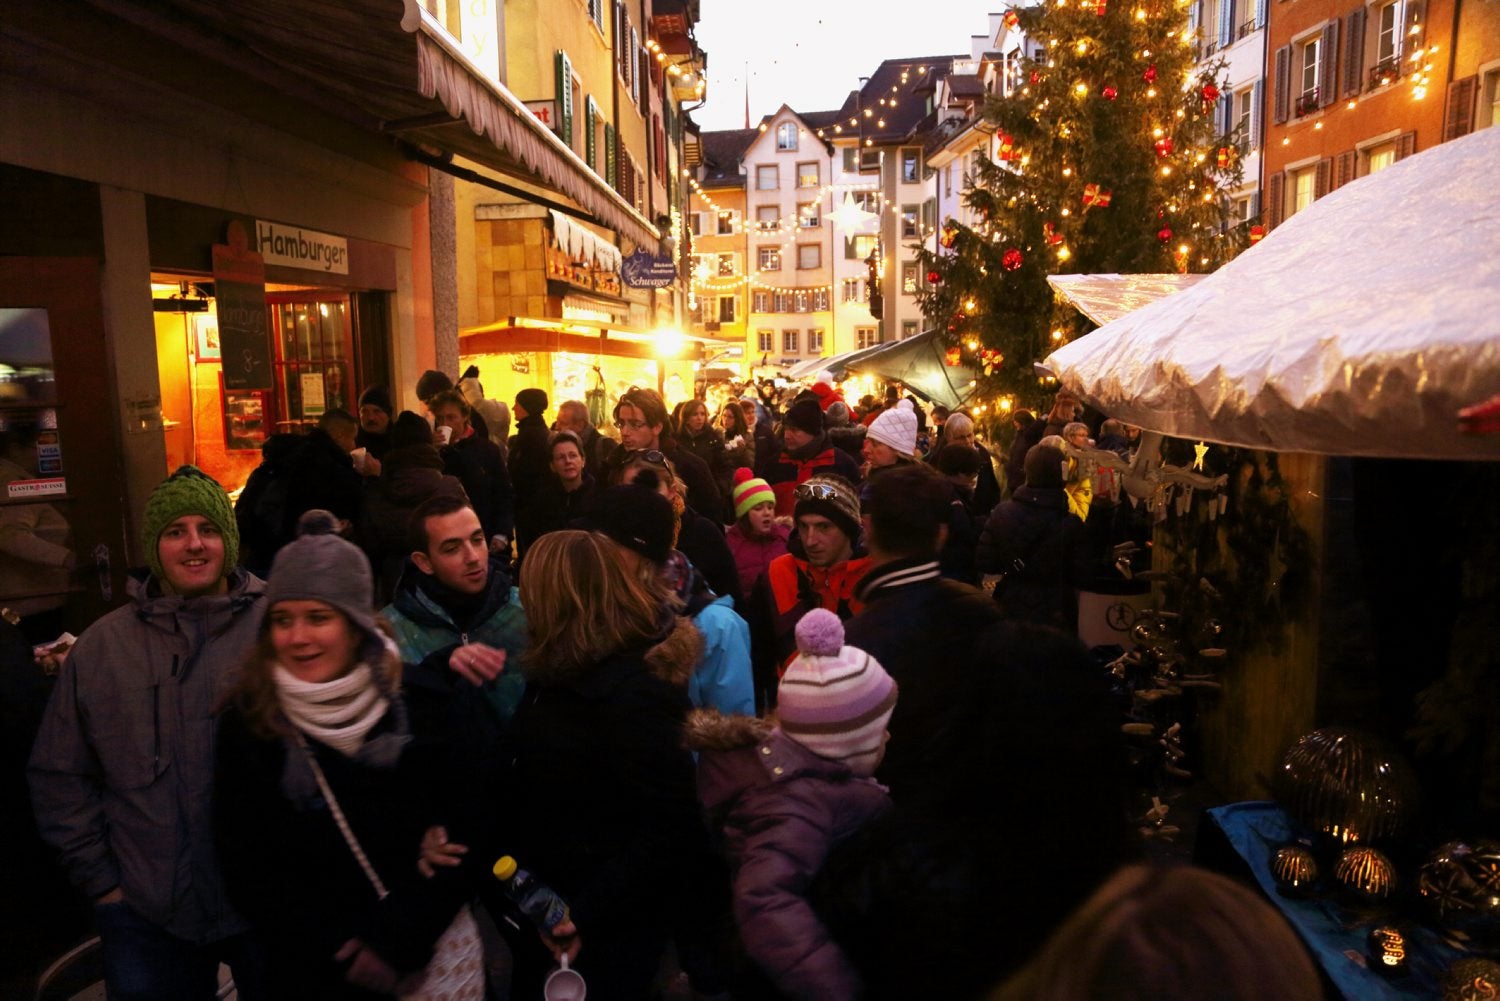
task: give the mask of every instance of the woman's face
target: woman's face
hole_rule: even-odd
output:
[[[564,441],[556,445],[552,451],[551,467],[564,485],[572,485],[581,481],[585,463],[577,448],[572,442]]]
[[[279,663],[298,680],[310,683],[322,683],[338,679],[352,670],[355,664],[361,635],[346,616],[329,604],[313,600],[285,600],[273,605],[269,614],[271,642]]]
[[[753,404],[747,405],[741,404],[741,411],[745,419],[745,423],[752,432],[756,426],[757,416],[757,412]]]
[[[690,434],[697,434],[702,431],[708,419],[707,408],[700,405],[689,410],[685,417],[685,425]]]
[[[634,465],[626,468],[622,474],[622,482],[626,484],[633,483],[643,469],[650,468],[655,472],[658,478],[658,491],[662,496],[670,501],[675,495],[673,486],[670,480],[670,475],[666,470],[653,466]]]
[[[732,403],[722,409],[719,421],[720,428],[727,434],[734,434],[739,425],[735,417],[743,418],[743,413],[739,409],[738,404]]]

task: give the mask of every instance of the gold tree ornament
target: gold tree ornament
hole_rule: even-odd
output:
[[[1288,896],[1299,896],[1307,893],[1318,879],[1319,869],[1314,855],[1307,847],[1300,845],[1285,845],[1276,849],[1272,856],[1271,869],[1279,891]]]
[[[1385,900],[1395,889],[1397,879],[1395,867],[1385,855],[1376,849],[1365,846],[1355,846],[1346,849],[1340,857],[1334,872],[1335,878],[1341,886],[1360,898],[1371,901]]]

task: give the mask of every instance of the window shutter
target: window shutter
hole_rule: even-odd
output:
[[[1398,161],[1410,156],[1416,152],[1416,131],[1411,131],[1403,134],[1398,139],[1395,159]]]
[[[1357,154],[1355,150],[1348,150],[1339,154],[1336,158],[1333,185],[1334,190],[1340,187],[1354,179]]]
[[[1275,172],[1268,177],[1266,214],[1267,218],[1267,229],[1273,229],[1280,225],[1284,217],[1285,203],[1285,172]]]
[[[1220,49],[1226,48],[1234,41],[1234,0],[1218,0],[1218,45]]]
[[[1361,92],[1362,86],[1365,29],[1367,12],[1363,6],[1358,6],[1345,19],[1345,49],[1343,65],[1342,98],[1355,97]]]
[[[1194,0],[1189,9],[1189,29],[1195,36],[1198,32],[1202,18],[1202,8],[1203,0]]]
[[[630,63],[632,67],[629,82],[633,100],[639,105],[641,98],[641,91],[639,75],[633,68],[638,64],[640,47],[639,34],[636,28],[632,26],[630,30]]]
[[[1315,200],[1324,196],[1331,190],[1332,168],[1332,159],[1325,157],[1319,161],[1316,167],[1314,194]]]
[[[1261,211],[1262,197],[1260,192],[1256,191],[1250,195],[1250,207],[1249,218],[1254,219],[1258,219]]]
[[[555,55],[555,84],[558,109],[558,135],[570,148],[573,143],[573,113],[572,76],[571,63],[565,52],[558,50]]]
[[[1265,28],[1267,21],[1267,4],[1266,0],[1255,0],[1255,25],[1257,29],[1261,29]]]
[[[1477,75],[1471,75],[1448,84],[1443,141],[1461,137],[1473,131],[1477,98],[1479,89]]]
[[[618,191],[619,189],[617,166],[617,159],[615,135],[615,127],[607,122],[604,127],[605,157],[605,172],[604,177],[607,182]]]
[[[590,94],[585,101],[584,125],[585,129],[585,161],[589,168],[597,171],[596,158],[597,105]]]
[[[1339,20],[1335,17],[1325,24],[1321,38],[1322,50],[1320,54],[1318,105],[1326,108],[1336,100],[1338,92],[1337,84]]]
[[[1247,141],[1247,149],[1251,150],[1258,149],[1261,143],[1262,127],[1264,111],[1264,81],[1256,80],[1253,86],[1251,111]]]
[[[1274,84],[1273,123],[1284,124],[1290,118],[1290,74],[1291,46],[1287,45],[1277,49],[1274,56]]]

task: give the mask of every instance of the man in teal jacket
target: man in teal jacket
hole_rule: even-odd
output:
[[[509,723],[525,688],[518,661],[527,644],[527,624],[518,593],[499,562],[491,558],[485,531],[473,507],[464,499],[440,494],[421,504],[412,514],[412,551],[392,601],[381,611],[395,630],[403,662],[415,665],[436,657],[470,683],[482,687],[503,723]]]

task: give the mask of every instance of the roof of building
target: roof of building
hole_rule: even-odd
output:
[[[703,176],[700,183],[703,187],[727,187],[744,185],[744,177],[740,169],[744,154],[750,145],[760,133],[759,129],[706,131],[701,134],[703,165]]]
[[[885,59],[858,90],[852,91],[840,110],[836,123],[847,128],[858,128],[860,137],[883,143],[906,141],[918,133],[923,124],[932,125],[936,120],[928,111],[924,94],[930,92],[936,81],[950,72],[954,61],[968,58],[960,55]]]
[[[984,86],[977,74],[951,74],[947,79],[949,90],[954,97],[963,99],[983,97],[984,91]]]

